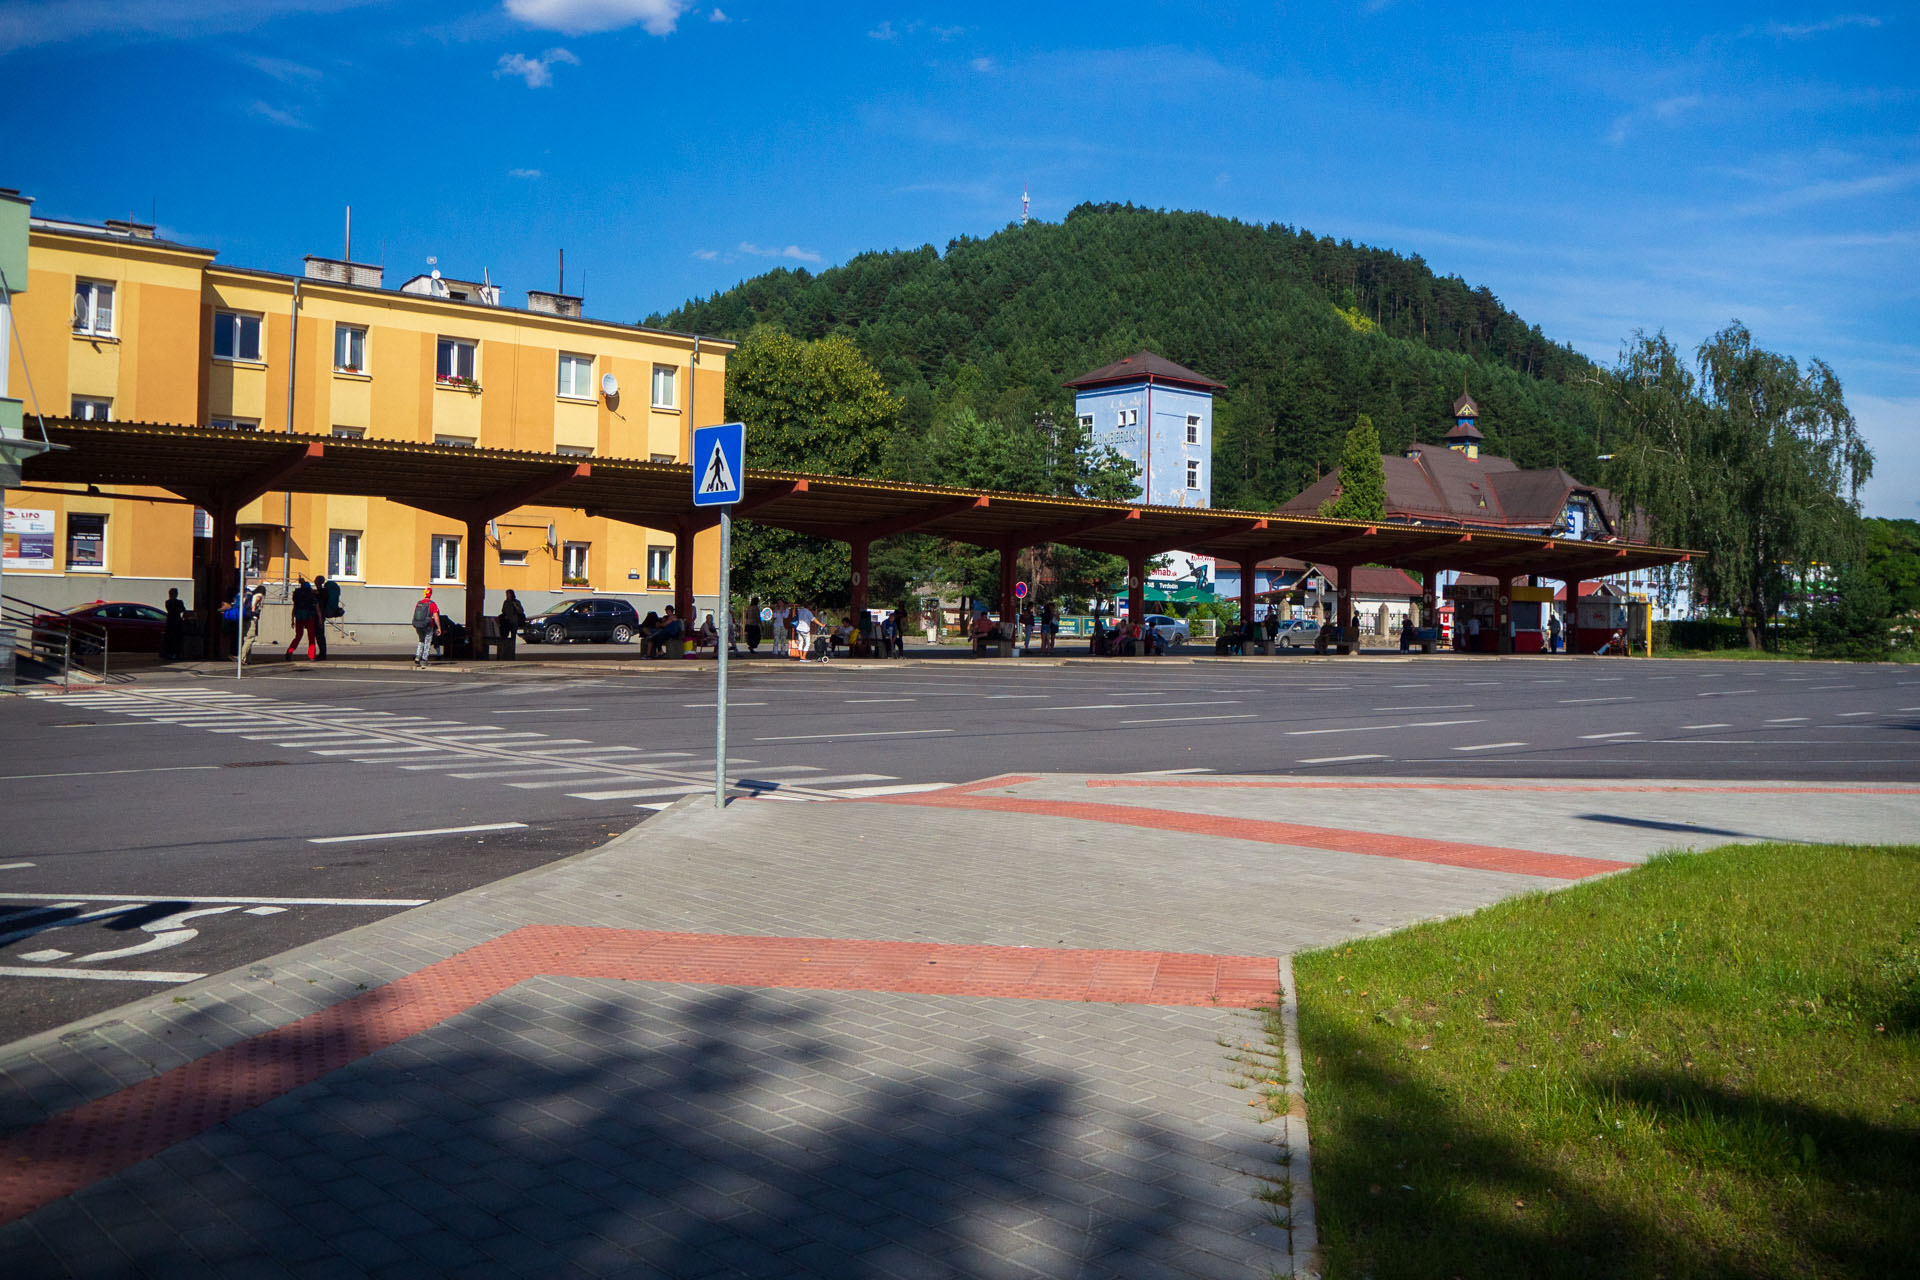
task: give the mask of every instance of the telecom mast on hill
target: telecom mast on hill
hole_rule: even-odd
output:
[[[1021,223],[1023,227],[1029,223],[1030,210],[1030,201],[1027,189],[1023,183],[1022,208],[1022,216]]]

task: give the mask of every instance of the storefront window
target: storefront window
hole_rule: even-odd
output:
[[[101,515],[69,514],[68,519],[67,546],[67,566],[69,570],[92,571],[104,571],[106,567],[104,552],[106,517]]]

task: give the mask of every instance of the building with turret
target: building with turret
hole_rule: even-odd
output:
[[[1075,412],[1096,447],[1109,447],[1136,466],[1140,488],[1135,500],[1154,505],[1209,507],[1211,503],[1212,441],[1212,398],[1224,385],[1144,349],[1134,354],[1063,384],[1076,392]]]

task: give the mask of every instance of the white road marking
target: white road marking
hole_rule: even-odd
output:
[[[319,748],[312,750],[312,754],[324,756],[353,756],[357,758],[399,755],[417,755],[423,753],[441,751],[445,748],[423,745],[416,746]]]
[[[896,780],[897,775],[882,775],[867,773],[849,774],[799,778],[786,783],[775,781],[774,786],[790,786],[819,787],[848,782],[890,782]],[[770,771],[756,770],[750,775],[744,774],[735,779],[734,785],[743,786],[763,780],[757,775]]]
[[[142,768],[0,776],[0,782],[28,780],[105,776],[184,771],[201,771],[222,768],[216,764],[196,766],[174,766]]]
[[[1410,704],[1408,705],[1384,706],[1371,708],[1375,712],[1418,711],[1433,711],[1467,709],[1474,709],[1475,704]]]
[[[276,906],[255,906],[243,909],[242,914],[257,916],[265,916],[284,913],[287,908]]]
[[[1055,695],[1049,694],[996,694],[994,695],[985,695],[987,700],[1013,699],[1044,699]]]
[[[1516,741],[1453,747],[1452,750],[1458,752],[1471,752],[1524,747],[1528,745],[1526,742]]]
[[[1396,724],[1364,726],[1348,726],[1309,730],[1287,731],[1286,736],[1313,736],[1336,733],[1396,730],[1419,727],[1446,727],[1484,723],[1484,719],[1453,719]]]
[[[139,981],[177,984],[197,980],[207,975],[201,973],[149,970],[96,970],[65,967],[34,968],[21,966],[0,966],[0,977],[23,977],[121,981]]]
[[[1840,718],[1844,718],[1870,716],[1878,714],[1870,711],[1858,711],[1856,712],[1839,713]]]
[[[1640,731],[1619,731],[1615,732],[1579,735],[1584,740],[1604,740],[1640,736]]]
[[[531,778],[580,773],[576,767],[558,767],[547,769],[522,767],[452,773],[447,776],[464,780],[509,777]],[[420,767],[427,769],[440,769],[446,766],[440,763]],[[414,766],[401,766],[406,769]]]
[[[18,869],[33,868],[36,864],[32,861],[17,861],[8,863],[0,864],[0,871]]]
[[[489,713],[495,715],[518,714],[559,714],[592,711],[596,708],[585,706],[546,708],[520,708],[501,710],[495,710]]]
[[[1759,691],[1752,689],[1736,689],[1734,690],[1717,690],[1698,693],[1696,697],[1732,696],[1744,694],[1751,694]]]
[[[1299,764],[1310,765],[1342,763],[1369,760],[1382,760],[1391,758],[1385,755],[1377,754],[1357,754],[1331,757],[1304,758],[1298,761]]]
[[[912,783],[865,787],[848,788],[838,793],[841,797],[852,798],[870,798],[889,795],[910,794],[944,789],[952,784],[946,783]]]
[[[912,697],[901,697],[899,698],[872,698],[843,700],[844,705],[850,705],[884,703],[900,703],[917,701]]]
[[[713,783],[708,782],[703,784],[666,784],[636,788],[604,791],[569,793],[569,798],[597,801],[635,799],[644,797],[675,796],[700,793],[713,790]]]
[[[21,954],[21,959],[38,964],[49,963],[53,961],[70,957],[74,953],[56,948],[47,948]]]
[[[387,832],[340,836],[309,838],[308,842],[316,844],[331,844],[383,839],[392,839],[470,833],[523,828],[527,825],[516,821],[445,828]]]
[[[849,733],[825,733],[756,737],[754,741],[767,742],[896,736],[920,736],[954,733],[954,729],[925,729],[919,730],[885,731],[873,731]]]
[[[1614,696],[1578,698],[1558,700],[1561,705],[1567,705],[1621,701],[1629,701],[1634,700],[1631,696],[1621,695]]]
[[[1773,724],[1803,723],[1808,721],[1811,717],[1800,716],[1795,717],[1770,718],[1764,723]]]
[[[729,700],[728,708],[751,707],[762,707],[770,705],[764,702],[741,702]],[[685,709],[717,709],[717,702],[703,702],[705,703],[682,704]]]
[[[5,895],[11,899],[50,902],[49,910],[81,905],[85,901],[99,901],[138,905],[159,902],[222,903],[291,906],[415,907],[425,905],[432,900],[254,897],[214,896],[194,894],[114,894],[9,892]]]
[[[1684,730],[1705,730],[1722,729],[1732,727],[1729,723],[1704,723],[1680,726]]]
[[[1215,721],[1251,718],[1259,718],[1256,713],[1243,713],[1241,714],[1221,714],[1194,716],[1148,718],[1123,720],[1118,723],[1124,725],[1135,725],[1203,721]]]

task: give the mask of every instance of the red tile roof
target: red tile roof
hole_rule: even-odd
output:
[[[1077,389],[1144,381],[1187,386],[1212,391],[1225,389],[1225,384],[1215,381],[1144,349],[1132,355],[1063,384],[1066,388]]]

